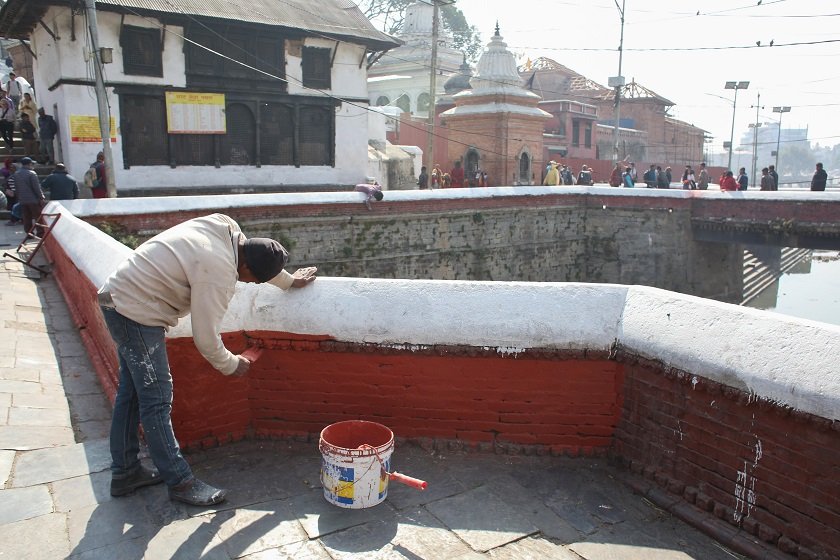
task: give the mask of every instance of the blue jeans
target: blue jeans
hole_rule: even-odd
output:
[[[125,317],[112,308],[103,306],[101,309],[111,335],[117,345],[120,379],[114,405],[110,437],[110,446],[112,458],[111,474],[118,475],[132,473],[139,465],[139,424],[142,424],[152,460],[166,483],[171,487],[191,480],[193,475],[190,467],[182,455],[174,434],[171,418],[173,394],[173,385],[167,357],[164,328],[145,326]]]

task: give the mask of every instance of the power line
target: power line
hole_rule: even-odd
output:
[[[785,43],[774,43],[774,45],[741,45],[698,47],[667,47],[645,48],[625,48],[624,51],[641,52],[679,52],[702,51],[737,50],[752,49],[772,49],[784,47],[817,45],[821,44],[840,43],[840,39],[826,39],[828,40],[810,41],[804,41]],[[546,47],[524,46],[516,46],[511,48],[557,51],[605,52],[615,52],[617,48],[583,47]]]

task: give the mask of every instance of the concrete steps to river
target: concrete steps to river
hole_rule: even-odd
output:
[[[782,247],[778,266],[773,263],[769,264],[754,254],[748,249],[744,249],[744,275],[741,305],[745,305],[755,298],[811,253],[809,249]]]

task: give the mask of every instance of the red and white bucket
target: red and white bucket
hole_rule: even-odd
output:
[[[390,461],[394,448],[394,436],[392,431],[382,424],[360,420],[351,420],[332,424],[321,430],[319,446],[322,455],[321,478],[325,500],[340,507],[355,509],[371,507],[380,504],[387,496],[389,480],[395,480],[422,490],[426,489],[426,482],[394,472],[390,472]]]

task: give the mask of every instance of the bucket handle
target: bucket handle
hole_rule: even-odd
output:
[[[382,473],[388,476],[389,480],[396,481],[421,491],[427,489],[428,484],[426,481],[409,476],[395,471],[393,472],[388,472],[376,448],[368,444],[362,444],[356,449],[372,449],[380,464]]]

